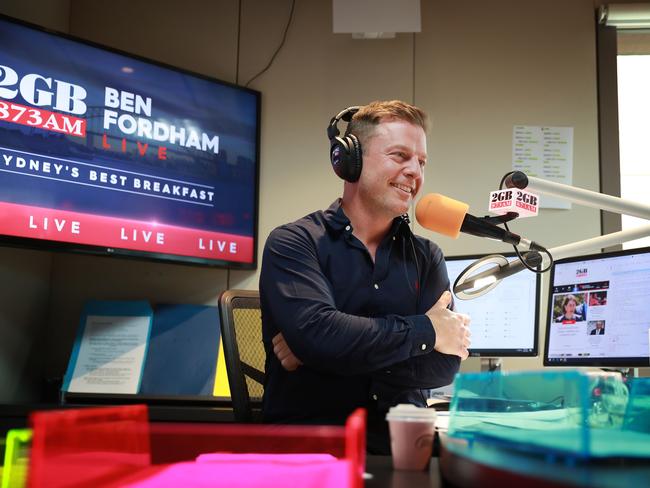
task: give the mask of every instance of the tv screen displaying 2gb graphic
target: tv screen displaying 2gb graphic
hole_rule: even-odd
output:
[[[260,93],[34,28],[0,16],[0,234],[5,243],[107,254],[128,255],[166,260],[250,268],[256,265]]]

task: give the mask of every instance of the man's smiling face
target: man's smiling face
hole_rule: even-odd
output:
[[[402,120],[387,120],[377,126],[372,136],[362,142],[363,152],[363,168],[358,184],[359,197],[367,209],[384,217],[394,218],[407,212],[424,181],[423,171],[427,156],[425,131],[421,127]]]

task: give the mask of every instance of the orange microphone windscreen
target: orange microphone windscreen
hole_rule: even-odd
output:
[[[416,218],[419,224],[425,228],[452,238],[457,238],[459,234],[461,226],[469,208],[469,205],[459,201],[440,194],[431,193],[426,195],[420,199],[416,206]]]

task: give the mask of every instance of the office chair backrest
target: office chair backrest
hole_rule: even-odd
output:
[[[221,295],[219,301],[222,337],[230,390],[235,418],[239,422],[249,422],[254,420],[253,411],[254,406],[261,406],[263,390],[265,354],[262,338],[262,327],[259,294],[257,291],[243,290],[228,290]]]

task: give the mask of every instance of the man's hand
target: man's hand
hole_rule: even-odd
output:
[[[471,334],[469,330],[470,316],[452,311],[446,307],[451,303],[451,292],[445,291],[437,302],[426,314],[431,321],[436,334],[436,341],[434,349],[441,353],[457,355],[463,360],[469,356],[468,349],[470,342],[469,338]]]
[[[274,353],[286,371],[293,371],[303,364],[292,352],[286,342],[282,334],[278,333],[272,340],[273,348]]]

